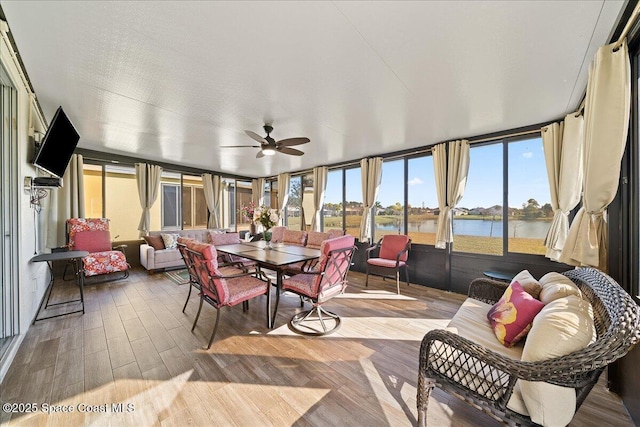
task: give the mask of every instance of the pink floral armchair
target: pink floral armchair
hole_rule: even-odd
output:
[[[128,277],[129,273],[129,267],[122,246],[117,249],[112,248],[111,238],[109,231],[109,220],[105,218],[72,218],[67,220],[68,241],[69,250],[88,251],[89,255],[83,259],[83,270],[85,276],[93,276],[117,272],[124,272],[124,278]]]

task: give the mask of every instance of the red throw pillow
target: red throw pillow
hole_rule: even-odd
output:
[[[497,303],[488,312],[487,317],[496,336],[501,343],[507,347],[511,347],[526,336],[531,327],[534,318],[543,308],[544,304],[525,291],[517,280],[510,285]]]
[[[165,249],[165,247],[164,243],[160,235],[153,236],[149,235],[151,236],[143,236],[143,238],[147,244],[151,246],[156,250],[161,250]]]

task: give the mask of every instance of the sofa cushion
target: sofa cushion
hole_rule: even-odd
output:
[[[512,279],[511,283],[518,281],[525,291],[535,298],[538,298],[540,293],[542,289],[542,285],[532,276],[528,270],[524,270],[519,273]]]
[[[176,249],[177,247],[177,242],[180,235],[176,233],[163,233],[162,232],[161,237],[164,243],[165,249]]]
[[[291,230],[285,229],[283,235],[283,243],[301,246],[305,246],[307,238],[307,232],[298,230]]]
[[[514,281],[506,290],[501,298],[488,312],[487,317],[496,336],[501,343],[506,346],[511,347],[525,336],[531,327],[532,320],[544,306],[541,302],[537,300],[524,290],[518,281]]]
[[[148,235],[150,236],[143,236],[143,238],[147,244],[154,248],[156,250],[160,250],[165,249],[164,240],[160,237],[162,236],[154,236]]]
[[[526,362],[545,360],[566,355],[585,347],[595,340],[595,332],[592,307],[589,302],[575,295],[571,295],[563,298],[559,298],[548,303],[535,318],[524,347],[521,360]],[[576,394],[573,388],[563,387],[543,382],[520,381],[520,388],[526,407],[533,422],[547,426],[564,426],[570,422],[575,412]]]
[[[213,231],[210,235],[210,242],[216,246],[223,245],[239,243],[241,242],[239,235],[240,234],[236,232],[230,233],[213,233]]]
[[[580,290],[568,277],[556,272],[549,272],[540,279],[540,284],[543,286],[539,296],[540,301],[547,304],[559,298],[566,297],[570,295],[575,295],[581,298],[582,294]]]
[[[155,265],[159,268],[163,268],[164,265],[169,264],[182,259],[180,252],[176,249],[164,249],[160,250],[156,250],[154,255],[154,259]]]

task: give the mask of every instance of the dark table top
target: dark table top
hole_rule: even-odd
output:
[[[74,259],[83,258],[89,255],[89,252],[85,251],[62,251],[64,252],[45,253],[37,255],[31,258],[32,263],[33,262],[56,261],[61,260],[69,260]]]
[[[291,245],[278,244],[274,244],[272,249],[264,249],[264,241],[259,245],[255,245],[261,242],[255,242],[215,246],[218,251],[235,255],[263,263],[275,266],[281,266],[317,258],[321,255],[319,250]]]

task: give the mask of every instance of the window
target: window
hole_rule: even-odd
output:
[[[183,224],[183,229],[203,228],[207,228],[207,219],[208,209],[206,203],[202,181],[202,177],[196,176],[183,175],[182,180],[183,187],[182,188]]]
[[[511,142],[507,145],[508,153],[508,192],[509,196],[508,235],[508,252],[513,252],[545,255],[544,241],[554,215],[550,202],[550,194],[543,148],[542,139],[538,137]]]
[[[459,252],[466,252],[497,255],[503,255],[503,144],[498,143],[488,145],[472,146],[470,150],[470,162],[465,192],[463,197],[453,213],[453,231],[454,235],[453,250]]]
[[[301,230],[302,218],[303,213],[302,210],[302,205],[303,185],[301,176],[290,177],[289,197],[286,208],[286,225],[288,229],[295,230]]]
[[[346,233],[358,237],[360,234],[360,221],[363,213],[362,190],[361,169],[360,167],[345,169],[345,225]]]
[[[374,214],[375,222],[374,239],[376,241],[384,235],[389,234],[404,234],[405,230],[404,221],[404,159],[388,161],[383,162],[382,169],[382,180],[379,189],[377,199],[374,205]]]
[[[102,165],[84,164],[83,167],[84,194],[85,206],[85,217],[90,218],[103,218],[103,206]]]
[[[135,171],[134,166],[109,165],[105,165],[105,215],[110,221],[110,230],[112,239],[124,241],[129,240],[138,240],[139,236],[138,227],[142,212],[141,206],[139,202]]]
[[[179,201],[180,187],[179,185],[168,183],[161,183],[161,230],[174,229],[180,229],[180,205]]]
[[[236,204],[236,186],[235,180],[222,178],[223,192],[221,199],[221,208],[222,216],[221,220],[223,228],[235,229],[236,225],[236,215],[237,211]]]
[[[271,196],[272,198],[271,189],[271,181],[265,181],[264,188],[264,206],[268,208],[270,208],[277,205],[277,203],[273,204],[272,203]]]
[[[250,221],[245,218],[240,212],[240,207],[249,205],[252,200],[252,187],[250,181],[242,181],[236,180],[236,187],[237,191],[236,196],[236,206],[237,206],[235,211],[237,228],[238,231],[248,231],[250,228]]]
[[[434,174],[433,160],[432,156],[425,156],[408,159],[407,189],[408,195],[408,234],[414,244],[422,244],[435,245],[435,239],[437,227],[437,216],[438,206]]]
[[[336,170],[330,170],[327,175],[327,182],[322,214],[323,220],[324,231],[332,229],[343,229],[343,214],[342,210],[343,202],[343,169],[338,169]]]

